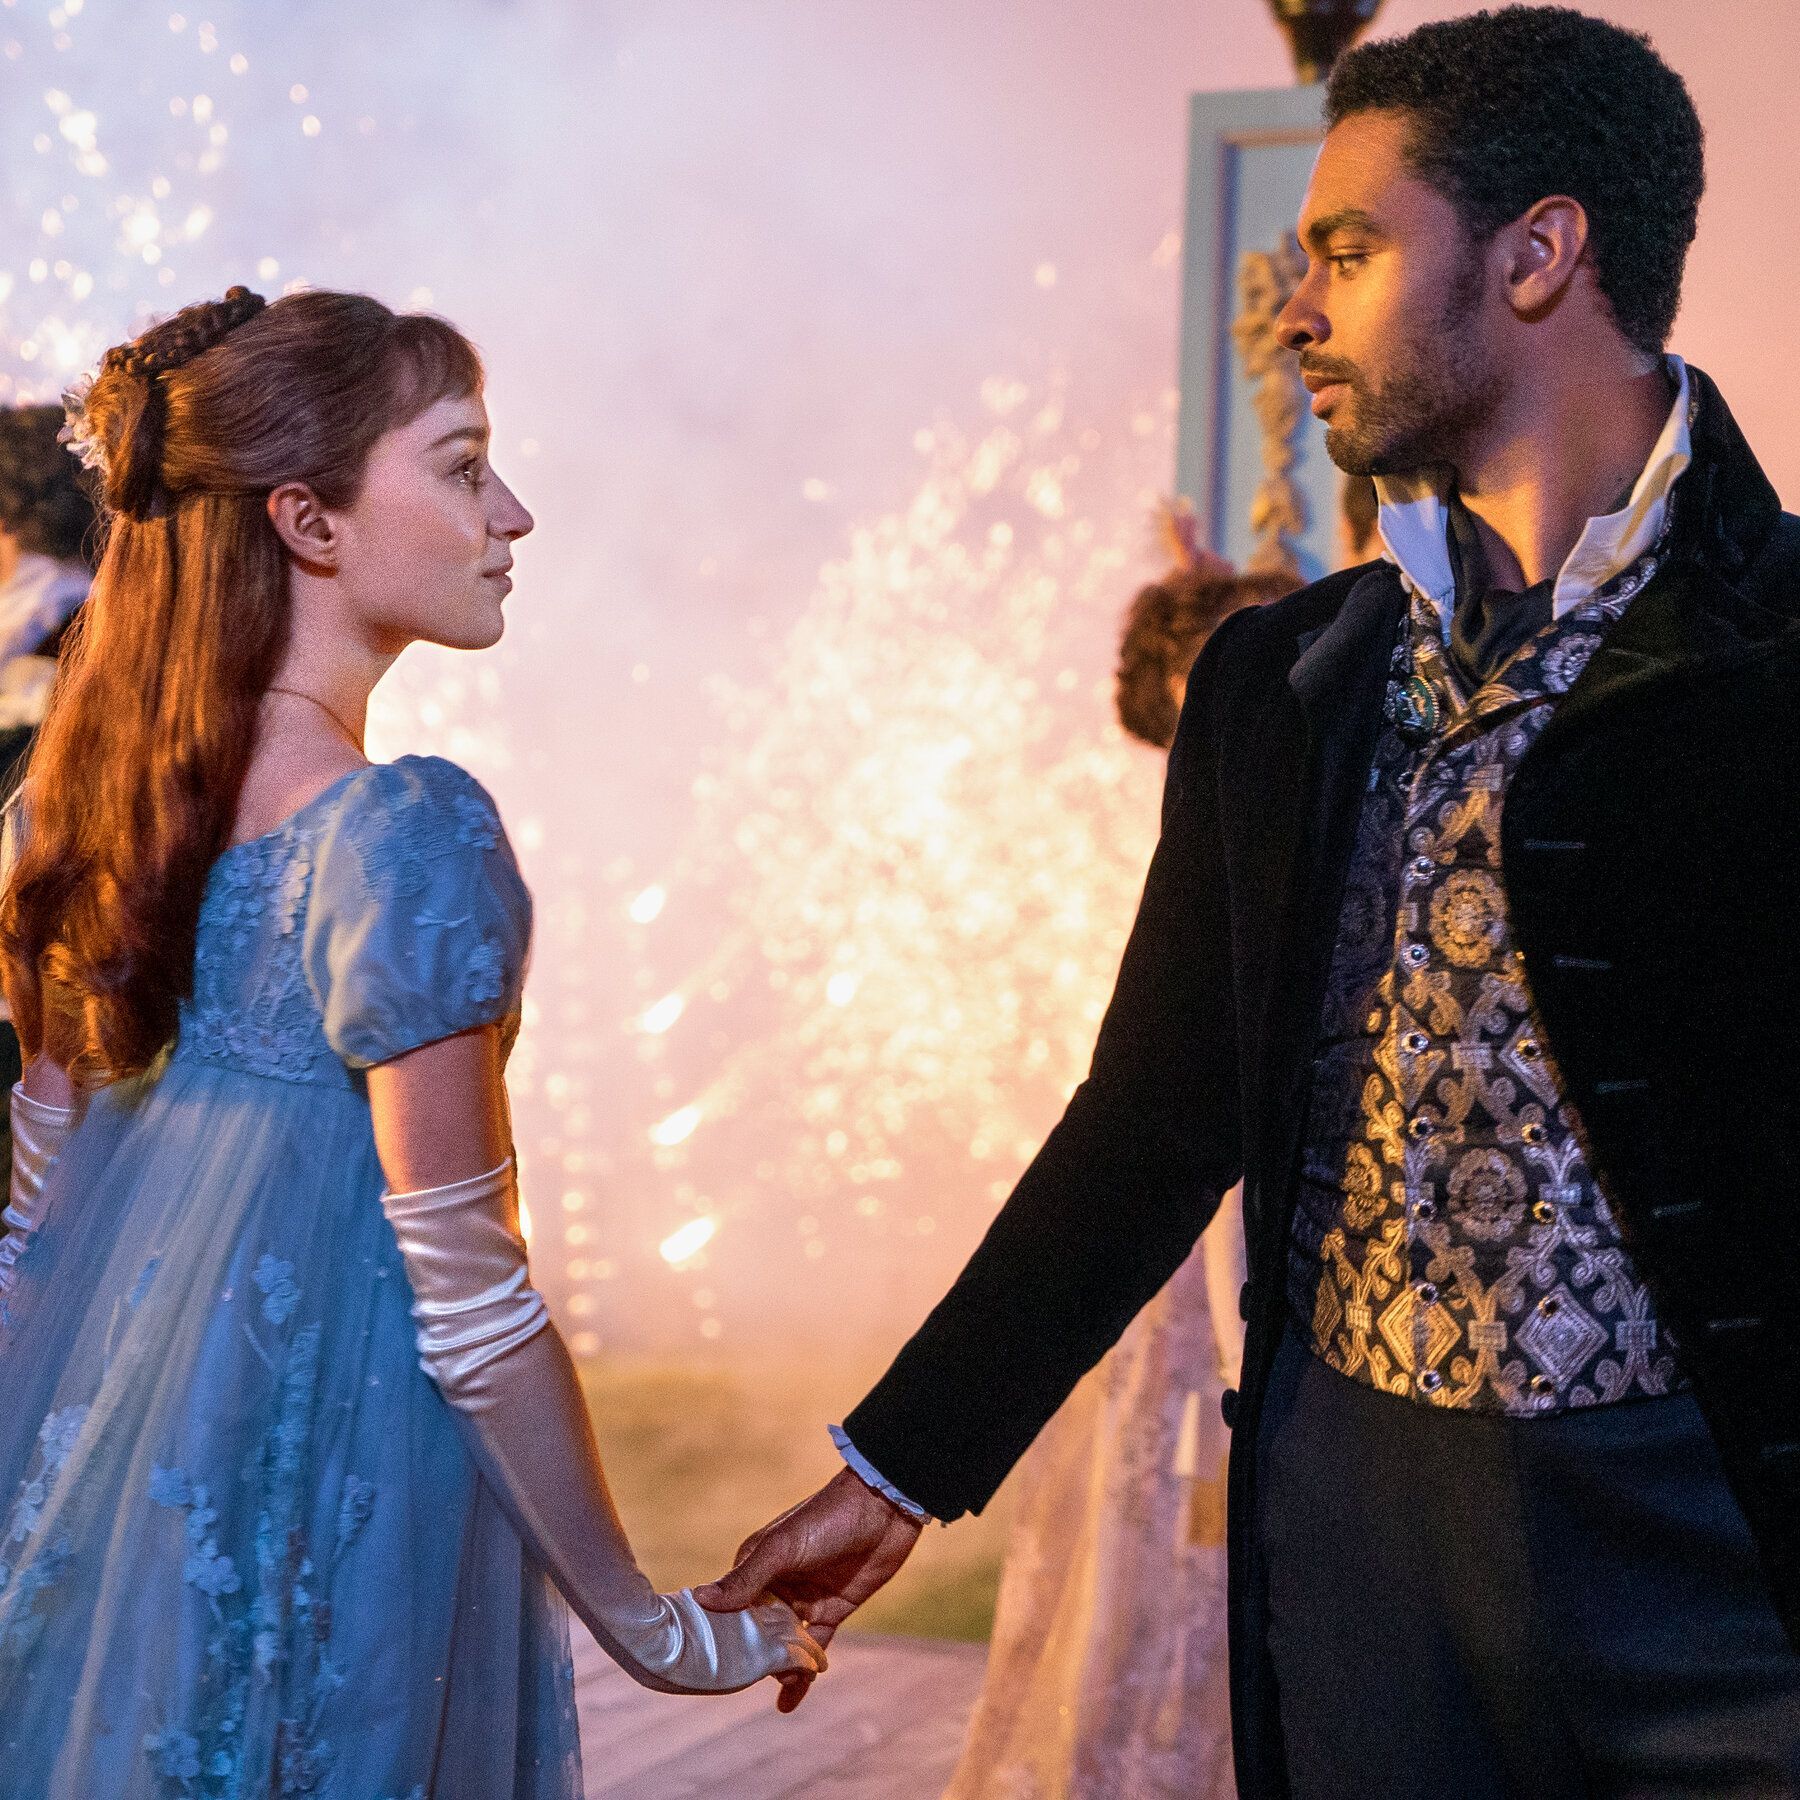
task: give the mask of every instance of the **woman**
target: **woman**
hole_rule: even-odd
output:
[[[18,803],[16,858],[0,901],[0,964],[24,1049],[8,1239],[0,1248],[0,1767],[7,1793],[58,1800],[276,1795],[573,1800],[581,1780],[563,1599],[631,1675],[665,1691],[723,1691],[821,1659],[785,1607],[719,1617],[649,1588],[612,1507],[572,1365],[525,1266],[502,1071],[519,1012],[530,905],[491,801],[466,773],[434,757],[370,765],[361,748],[369,692],[410,641],[481,649],[500,638],[513,544],[533,521],[489,465],[479,359],[453,327],[351,295],[308,292],[271,304],[236,288],[111,352],[71,415],[76,444],[99,471],[111,529]]]
[[[1229,1800],[1233,1793],[1226,1650],[1223,1387],[1234,1380],[1243,1342],[1236,1295],[1243,1278],[1241,1230],[1235,1189],[1194,1251],[1097,1369],[1077,1388],[1022,1462],[984,1687],[947,1800]],[[1280,597],[1296,584],[1287,573],[1238,572],[1196,542],[1191,515],[1172,511],[1166,519],[1176,566],[1133,600],[1121,644],[1115,703],[1130,734],[1165,751],[1172,742],[1189,672],[1207,637],[1234,610]]]

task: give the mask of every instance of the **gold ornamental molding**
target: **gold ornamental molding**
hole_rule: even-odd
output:
[[[1296,237],[1290,231],[1270,250],[1249,250],[1240,257],[1237,274],[1239,309],[1230,329],[1245,373],[1252,385],[1252,404],[1260,427],[1262,476],[1251,502],[1250,522],[1256,543],[1244,566],[1255,572],[1275,571],[1300,576],[1297,545],[1307,526],[1307,503],[1292,474],[1299,455],[1295,438],[1307,413],[1307,396],[1294,354],[1279,343],[1275,330],[1276,319],[1304,274],[1306,260]]]

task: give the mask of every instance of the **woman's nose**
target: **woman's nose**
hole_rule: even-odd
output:
[[[493,534],[511,541],[523,537],[535,528],[535,519],[508,487],[505,493],[505,500],[492,527]]]

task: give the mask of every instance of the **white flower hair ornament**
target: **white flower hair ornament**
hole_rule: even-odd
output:
[[[86,470],[103,470],[107,455],[87,415],[87,400],[98,374],[96,368],[83,375],[64,391],[62,398],[65,420],[58,433],[58,441],[65,444]]]

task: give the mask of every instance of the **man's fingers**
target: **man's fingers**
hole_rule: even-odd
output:
[[[746,1574],[741,1565],[714,1582],[701,1585],[693,1590],[694,1597],[705,1609],[716,1612],[741,1611],[756,1603],[766,1590],[762,1582]]]
[[[770,1589],[773,1578],[781,1571],[781,1560],[772,1551],[766,1531],[752,1541],[752,1546],[732,1570],[716,1581],[694,1589],[694,1596],[704,1608],[718,1612],[743,1610],[763,1597]]]
[[[785,1714],[793,1712],[802,1702],[816,1677],[810,1673],[794,1672],[778,1677],[780,1691],[777,1701],[778,1712]]]
[[[792,1602],[795,1611],[804,1621],[811,1632],[822,1644],[828,1642],[830,1636],[857,1608],[857,1602],[833,1595],[813,1598],[801,1598]]]
[[[749,1535],[737,1548],[732,1574],[694,1590],[697,1599],[711,1610],[739,1610],[762,1596],[762,1588],[752,1592],[748,1599],[734,1598],[728,1601],[717,1598],[725,1589],[736,1595],[741,1591],[740,1585],[733,1579],[779,1526],[801,1508],[796,1506],[790,1508],[763,1527]]]
[[[786,1509],[758,1530],[749,1535],[738,1547],[734,1560],[734,1564],[742,1564],[764,1540],[807,1506],[810,1502],[802,1501]]]

